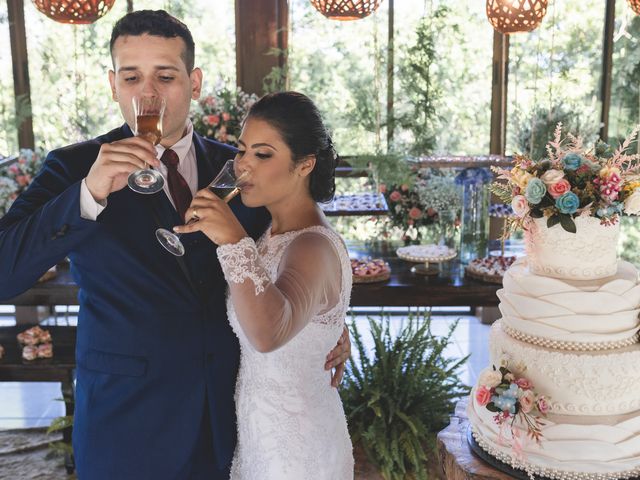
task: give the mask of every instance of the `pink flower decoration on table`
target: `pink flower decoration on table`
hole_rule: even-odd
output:
[[[547,414],[550,410],[550,406],[546,398],[542,395],[539,395],[536,401],[537,409],[543,414]]]
[[[401,189],[403,192],[407,192],[409,190],[409,186],[407,184],[403,184],[401,185]]]
[[[386,194],[387,189],[385,184],[380,184],[379,187],[379,192],[384,194],[385,192]]]
[[[531,381],[529,379],[523,378],[517,378],[515,382],[521,389],[525,390],[529,390],[533,389],[533,385]]]
[[[227,122],[231,118],[229,113],[228,112],[224,112],[223,111],[222,116],[223,121]]]
[[[512,200],[511,205],[514,212],[518,217],[522,218],[527,215],[530,210],[528,202],[523,195],[515,195]]]
[[[520,405],[524,413],[530,413],[533,409],[535,405],[535,395],[532,390],[526,390],[523,394],[519,399]]]
[[[411,226],[412,224],[413,226],[414,222],[412,219],[408,219],[410,220],[407,220],[407,224]]]
[[[487,405],[490,401],[492,395],[490,389],[485,386],[479,386],[476,391],[476,400],[479,405],[483,407]]]
[[[413,208],[411,208],[409,212],[409,216],[410,218],[415,220],[421,218],[422,216],[422,212],[419,208],[415,207]]]
[[[399,191],[394,191],[390,194],[389,199],[395,202],[399,201],[402,197]]]
[[[15,180],[18,185],[22,187],[27,186],[30,182],[31,178],[29,176],[25,175],[18,175]]]
[[[548,191],[553,198],[555,199],[570,191],[571,187],[570,183],[564,178],[557,182],[548,186]]]

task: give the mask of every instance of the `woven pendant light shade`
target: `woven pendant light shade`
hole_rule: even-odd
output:
[[[94,22],[106,14],[114,4],[115,0],[32,0],[38,10],[50,18],[61,23],[78,24],[89,24]]]
[[[367,17],[378,8],[382,0],[311,0],[311,4],[321,13],[329,19],[338,20],[355,20]]]
[[[548,0],[487,0],[486,9],[487,16],[494,29],[502,33],[506,34],[531,31],[538,27],[545,15],[547,11]]]
[[[636,15],[640,15],[640,0],[628,0],[628,3],[630,7],[634,12]]]

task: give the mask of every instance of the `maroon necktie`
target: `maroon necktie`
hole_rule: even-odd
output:
[[[166,166],[168,170],[167,179],[170,193],[177,211],[181,218],[184,219],[186,211],[188,208],[192,200],[192,196],[191,191],[184,177],[179,173],[177,169],[179,162],[178,155],[172,149],[166,149],[162,155],[161,160]]]

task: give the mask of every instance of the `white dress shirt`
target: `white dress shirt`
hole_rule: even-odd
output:
[[[193,127],[192,123],[189,119],[187,122],[185,135],[170,148],[176,152],[179,159],[178,172],[183,176],[189,187],[194,197],[198,186],[197,160],[193,143]],[[100,213],[107,207],[107,200],[100,202],[95,201],[88,189],[85,177],[81,184],[80,201],[81,217],[85,219],[95,221]],[[166,181],[163,190],[164,193],[175,208],[173,201],[170,194],[168,183]],[[156,145],[157,157],[160,159],[166,148],[161,145]],[[168,172],[166,166],[161,162],[160,167],[158,169],[162,175],[166,178]]]

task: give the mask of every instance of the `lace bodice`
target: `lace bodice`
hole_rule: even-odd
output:
[[[305,229],[272,236],[269,230],[256,242],[247,237],[236,244],[218,247],[218,256],[229,285],[227,305],[229,320],[240,341],[241,349],[241,362],[236,391],[239,439],[232,471],[232,479],[353,479],[353,459],[343,411],[337,390],[330,386],[330,372],[324,370],[325,357],[335,345],[342,331],[351,293],[351,268],[346,248],[338,235],[327,227],[315,226]]]

